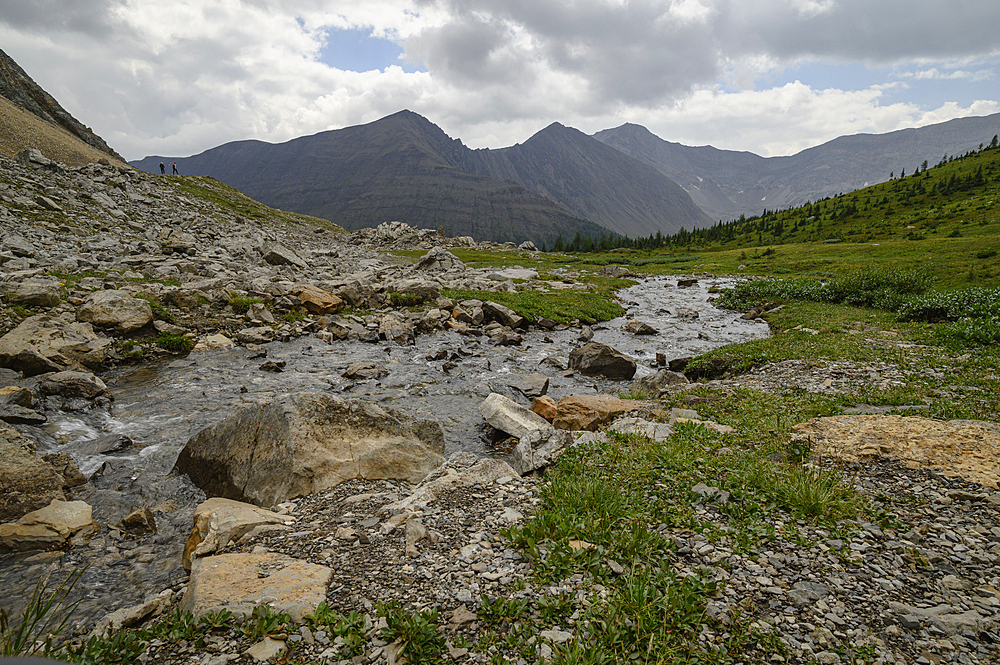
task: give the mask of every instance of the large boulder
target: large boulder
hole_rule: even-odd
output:
[[[611,421],[616,415],[650,406],[647,402],[635,400],[626,400],[608,395],[579,395],[565,397],[558,402],[556,415],[552,423],[557,429],[594,431]]]
[[[0,366],[23,372],[27,377],[64,369],[100,368],[107,358],[113,340],[98,336],[89,323],[68,322],[60,318],[47,315],[37,315],[28,318],[16,328],[0,338]]]
[[[620,380],[632,379],[636,371],[636,362],[607,344],[591,342],[570,352],[569,357],[569,367],[587,375],[600,375],[611,379]]]
[[[97,522],[92,519],[92,507],[84,501],[71,501],[67,502],[55,499],[47,506],[28,513],[15,522],[0,524],[0,552],[36,550],[60,546],[70,541],[82,542],[99,532],[100,528]]]
[[[60,303],[62,295],[62,284],[56,279],[27,279],[16,283],[3,285],[3,290],[6,294],[9,302],[28,307],[38,307],[49,308]]]
[[[466,265],[453,254],[440,247],[432,247],[428,253],[419,259],[416,264],[416,269],[437,272],[444,272],[450,270],[465,270]]]
[[[552,430],[552,425],[542,417],[508,398],[497,393],[491,393],[479,406],[480,413],[487,422],[495,428],[519,439],[532,430]]]
[[[101,327],[112,328],[122,333],[128,333],[146,326],[154,320],[150,303],[143,299],[133,297],[131,293],[123,290],[112,289],[92,292],[78,308],[76,314],[76,320]]]
[[[226,554],[195,559],[192,563],[191,574],[185,594],[179,606],[182,611],[191,611],[197,618],[210,612],[226,609],[238,616],[248,616],[259,603],[266,603],[275,610],[289,613],[294,621],[299,621],[316,610],[319,603],[326,600],[327,587],[334,573],[329,567],[309,563],[279,553],[259,553],[255,554]]]
[[[440,425],[434,421],[412,418],[402,413],[369,403],[322,394],[298,393],[279,397],[268,403],[243,406],[230,415],[193,436],[179,455],[175,468],[186,474],[210,496],[220,496],[267,507],[337,485],[349,479],[396,479],[416,483],[443,462],[444,438]]]
[[[48,407],[64,411],[84,410],[98,402],[105,407],[113,399],[113,395],[101,379],[89,372],[67,370],[43,376],[38,385],[38,390]]]
[[[68,484],[65,478],[47,461],[36,453],[34,444],[4,422],[0,422],[0,496],[0,520],[11,520],[19,518],[32,511],[48,505],[55,499],[65,499],[64,489]]]
[[[259,527],[275,527],[282,530],[286,530],[285,522],[293,519],[250,504],[218,497],[214,497],[198,505],[194,513],[192,530],[185,545],[182,562],[185,569],[190,571],[192,559],[211,554],[227,546],[230,541],[235,541]]]

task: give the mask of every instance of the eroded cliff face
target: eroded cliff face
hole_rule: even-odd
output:
[[[91,146],[124,163],[126,160],[115,151],[99,136],[72,116],[49,94],[44,90],[9,56],[0,49],[0,95],[46,121],[64,129]]]

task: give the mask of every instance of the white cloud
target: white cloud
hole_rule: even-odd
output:
[[[920,104],[920,88],[941,81],[991,81],[1000,62],[1000,4],[993,0],[883,0],[531,0],[174,0],[158,3],[135,0],[35,0],[0,0],[0,42],[5,50],[70,111],[130,159],[153,153],[184,155],[243,138],[279,141],[327,129],[368,122],[406,107],[423,115],[474,147],[512,145],[555,120],[591,132],[630,121],[645,125],[665,139],[750,150],[763,154],[785,154],[846,133],[885,131],[997,109],[997,98]],[[407,73],[392,63],[378,63],[366,72],[339,71],[316,60],[332,29],[358,29],[401,43],[408,61],[421,63],[427,71]],[[885,87],[862,83],[819,90],[808,81],[754,90],[763,75],[803,61],[890,65],[895,73],[894,103],[885,103]]]
[[[966,80],[976,82],[990,80],[994,78],[994,71],[990,69],[979,70],[974,72],[963,70],[956,70],[948,72],[939,71],[936,67],[931,69],[922,70],[915,72],[902,74],[900,78],[912,78],[918,80]]]

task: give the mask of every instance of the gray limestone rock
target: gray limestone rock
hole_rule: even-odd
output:
[[[28,307],[50,308],[60,303],[62,296],[62,285],[58,280],[50,279],[36,279],[32,278],[21,281],[3,285],[2,289],[10,302]]]
[[[153,322],[153,315],[150,303],[143,299],[134,297],[127,291],[114,289],[92,292],[77,310],[76,315],[78,321],[92,324],[101,327],[112,328],[122,333],[128,333],[139,329]]]
[[[550,465],[556,461],[565,449],[574,443],[574,435],[566,430],[533,430],[525,433],[520,439],[511,456],[511,465],[520,476],[530,472]]]
[[[636,369],[635,361],[608,345],[595,342],[591,342],[570,352],[569,357],[569,367],[587,375],[599,375],[618,380],[630,379],[634,376]]]
[[[504,396],[497,393],[491,393],[479,406],[480,413],[487,422],[494,427],[518,438],[533,430],[553,430],[552,425],[542,417]]]
[[[36,315],[27,319],[0,339],[0,366],[24,372],[27,376],[64,369],[100,368],[107,358],[112,340],[98,336],[89,323],[75,322],[70,323],[62,319],[45,315]]]

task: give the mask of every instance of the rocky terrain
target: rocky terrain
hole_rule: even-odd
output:
[[[0,288],[5,298],[0,343],[0,418],[8,423],[0,432],[0,537],[7,567],[30,579],[93,567],[123,577],[171,553],[175,573],[138,605],[103,600],[115,614],[74,617],[77,639],[158,618],[177,629],[144,637],[134,661],[217,665],[290,657],[290,662],[397,663],[404,648],[392,600],[431,623],[428,639],[456,662],[536,662],[586,638],[632,562],[607,560],[601,571],[542,583],[508,529],[526,524],[541,506],[546,479],[537,474],[569,447],[608,436],[602,430],[631,431],[655,441],[669,438],[676,428],[698,426],[727,437],[733,428],[703,419],[697,411],[605,394],[547,397],[547,377],[524,379],[518,400],[492,393],[478,408],[483,420],[509,438],[514,451],[506,461],[459,452],[444,458],[439,425],[355,397],[292,395],[239,409],[191,439],[177,463],[198,486],[162,481],[173,496],[112,519],[97,520],[83,493],[110,490],[114,468],[85,478],[71,454],[40,452],[32,432],[58,414],[108,409],[114,397],[100,378],[108,367],[205,347],[238,344],[257,351],[305,336],[321,343],[368,341],[408,348],[421,333],[450,329],[498,350],[563,326],[542,318],[529,321],[487,299],[456,301],[440,295],[443,289],[505,291],[556,286],[523,269],[468,269],[445,247],[530,251],[391,224],[351,234],[317,219],[272,211],[209,179],[159,177],[112,165],[64,166],[27,151],[14,160],[0,159]],[[897,422],[858,412],[847,425],[833,417],[807,420],[795,434],[826,446],[814,466],[840,469],[849,485],[884,510],[885,520],[843,520],[834,530],[769,512],[760,519],[761,543],[750,552],[729,532],[728,493],[702,484],[691,486],[688,498],[696,519],[691,526],[645,525],[672,543],[665,560],[678,575],[717,584],[695,640],[707,649],[746,631],[758,636],[739,662],[991,663],[1000,654],[1000,497],[996,484],[996,428],[988,423]],[[846,392],[863,383],[899,381],[902,371],[890,364],[787,362],[697,385],[717,390]],[[597,374],[609,381],[699,408],[686,377],[664,369],[637,378],[635,361],[589,338],[594,331],[580,326],[578,343],[559,373]],[[919,428],[923,450],[946,449],[959,436],[982,448],[975,481],[955,456],[915,457],[906,445],[871,450],[871,440],[913,442]],[[394,437],[425,442],[390,465],[351,446],[362,439],[382,443]],[[222,610],[258,616],[258,629],[220,619],[212,628],[185,629],[178,608],[218,619]],[[382,254],[387,249],[425,249],[416,264]],[[385,370],[370,362],[352,368],[361,380]],[[106,451],[127,444],[118,439],[94,442]],[[584,554],[595,545],[573,540],[568,547]],[[589,288],[568,277],[559,288]],[[255,451],[268,455],[268,464],[253,464]],[[868,431],[868,440],[850,440],[850,432]]]

